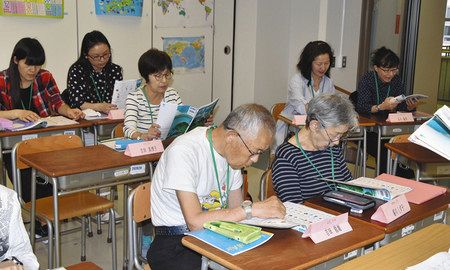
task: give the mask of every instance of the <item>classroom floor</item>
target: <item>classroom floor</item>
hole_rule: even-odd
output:
[[[103,234],[99,235],[96,234],[96,224],[93,224],[94,237],[90,238],[86,238],[87,257],[87,261],[92,261],[104,269],[111,269],[111,245],[106,242],[107,232],[107,227],[105,223],[102,227],[103,229]],[[80,232],[62,236],[62,261],[64,266],[75,264],[80,262],[81,243]],[[259,187],[260,177],[264,171],[253,167],[249,167],[248,170],[249,191],[254,201],[258,200]],[[123,227],[122,222],[117,225],[117,244],[118,270],[122,267],[123,259],[123,236],[122,231]],[[37,242],[35,252],[41,265],[41,269],[47,269],[47,245],[41,242]],[[122,191],[120,186],[119,189],[119,198],[115,202],[117,210],[121,216],[123,212],[122,201]],[[62,224],[62,229],[72,228],[77,226],[81,223],[74,221]],[[367,177],[374,177],[374,170],[369,168],[367,172]],[[373,159],[369,158],[368,165],[373,167],[374,163]],[[447,224],[450,224],[450,214],[448,211],[447,220]],[[349,164],[350,171],[353,172],[353,164]],[[448,182],[443,184],[449,186]],[[27,220],[26,216],[23,220]]]

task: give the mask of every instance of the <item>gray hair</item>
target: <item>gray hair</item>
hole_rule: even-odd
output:
[[[311,99],[307,106],[307,110],[306,111],[307,115],[306,126],[309,127],[310,120],[317,120],[322,123],[325,128],[335,127],[341,125],[347,125],[351,129],[358,126],[358,115],[355,111],[354,106],[349,98],[342,97],[341,95],[335,94],[322,94]]]
[[[222,124],[225,129],[232,129],[245,136],[249,138],[255,139],[258,134],[260,130],[264,129],[269,132],[273,136],[275,133],[275,122],[270,112],[266,108],[261,105],[253,103],[254,104],[245,104],[238,107],[233,110],[227,117]]]

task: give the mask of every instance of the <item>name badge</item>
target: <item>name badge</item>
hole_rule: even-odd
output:
[[[410,211],[410,206],[404,194],[402,195],[380,206],[372,216],[371,219],[387,224],[395,220],[404,215]]]
[[[129,144],[128,144],[124,154],[131,157],[135,157],[144,155],[160,153],[164,151],[164,148],[161,140],[153,140],[151,141],[146,141],[137,143]]]
[[[306,119],[307,115],[294,115],[293,117],[292,124],[295,125],[304,126],[306,123]]]
[[[316,244],[332,238],[343,234],[353,230],[351,226],[348,221],[348,212],[340,215],[311,224],[310,224],[308,228],[302,236],[304,238],[310,237]]]
[[[414,122],[413,114],[411,113],[390,113],[386,121],[393,123],[411,122]]]
[[[121,109],[117,109],[115,110],[110,110],[108,114],[108,117],[106,118],[114,120],[115,119],[124,119],[124,111]]]

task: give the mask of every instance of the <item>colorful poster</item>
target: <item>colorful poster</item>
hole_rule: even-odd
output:
[[[0,15],[7,16],[24,16],[33,17],[56,18],[64,18],[64,0],[0,0],[1,6]]]
[[[126,16],[134,16],[141,17],[142,15],[143,0],[95,0],[95,7],[96,15],[105,15]]]
[[[196,36],[194,37],[162,37],[163,41],[163,50],[171,57],[173,66],[174,72],[179,73],[192,73],[205,72],[205,36]]]
[[[155,17],[155,27],[195,27],[212,26],[213,20],[214,0],[154,0],[153,5],[153,13]]]

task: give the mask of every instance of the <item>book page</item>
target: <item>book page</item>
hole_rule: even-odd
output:
[[[79,124],[79,123],[71,119],[67,118],[63,116],[48,116],[50,117],[43,118],[41,119],[47,123],[46,127],[57,126],[61,126],[70,125]]]
[[[159,129],[161,133],[161,138],[162,140],[166,139],[167,136],[169,132],[171,126],[177,113],[177,109],[178,105],[174,103],[171,103],[161,102],[159,110],[158,117],[156,122],[160,127]]]
[[[111,103],[112,104],[116,105],[118,109],[122,109],[125,110],[126,102],[126,100],[128,93],[135,91],[137,87],[141,84],[142,80],[140,79],[132,79],[134,80],[129,80],[117,81],[116,79],[114,86],[114,90]]]
[[[194,129],[199,126],[204,126],[207,120],[213,112],[216,105],[218,101],[218,97],[217,99],[210,103],[199,108],[195,116],[192,120],[187,131],[193,130]]]
[[[284,219],[262,219],[254,217],[252,219],[248,219],[241,221],[241,223],[258,226],[264,227],[275,228],[292,228],[300,232],[304,233],[310,224],[335,216],[324,212],[304,205],[290,202],[284,202],[286,209],[286,215]]]
[[[376,189],[385,189],[389,191],[392,197],[393,198],[411,191],[413,189],[412,188],[384,181],[378,179],[363,177],[359,177],[359,178],[346,182],[346,184],[351,184],[363,187],[371,188]]]

